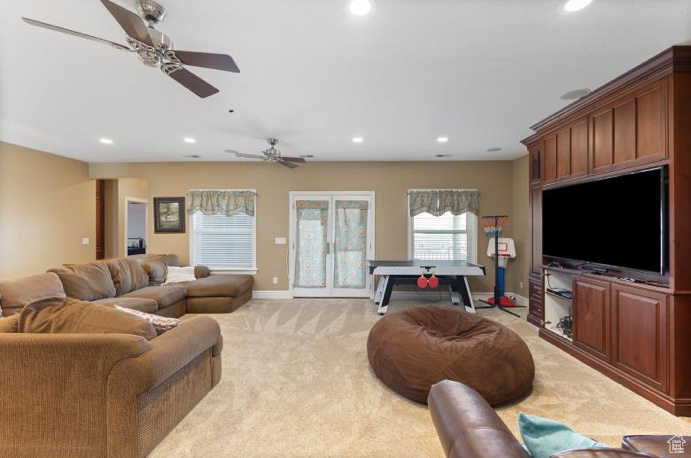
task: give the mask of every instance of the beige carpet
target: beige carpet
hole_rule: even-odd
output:
[[[323,299],[276,301],[254,300],[232,314],[213,316],[220,322],[225,342],[223,357],[223,377],[220,383],[152,453],[153,458],[190,457],[218,458],[225,457],[443,457],[427,407],[409,402],[382,385],[370,370],[366,353],[366,341],[370,327],[379,319],[370,300]],[[563,421],[582,433],[612,445],[618,445],[622,436],[628,434],[691,434],[691,419],[676,418],[538,338],[536,328],[525,321],[495,310],[484,310],[481,314],[506,324],[523,337],[531,349],[537,369],[534,393],[518,404],[501,409],[498,413],[516,434],[516,418],[519,411]],[[389,309],[393,311],[426,303],[396,302]]]

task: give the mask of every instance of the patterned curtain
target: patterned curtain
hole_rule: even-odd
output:
[[[412,191],[409,193],[410,197],[410,216],[413,217],[423,213],[429,213],[435,216],[441,216],[447,212],[451,212],[454,215],[459,215],[470,212],[478,216],[479,212],[479,201],[480,195],[479,191],[473,190],[426,190],[424,191]]]
[[[335,257],[334,272],[334,288],[345,288],[362,289],[366,287],[367,225],[368,221],[369,201],[336,201],[335,234],[334,253]]]
[[[190,190],[187,195],[187,210],[189,214],[193,214],[197,212],[201,212],[205,215],[219,215],[232,216],[242,212],[250,216],[254,216],[255,212],[255,206],[256,192],[252,191],[216,190]]]
[[[326,268],[328,217],[329,203],[325,201],[315,201],[303,200],[296,202],[297,229],[296,240],[295,274],[294,287],[307,288],[325,288],[327,283]]]

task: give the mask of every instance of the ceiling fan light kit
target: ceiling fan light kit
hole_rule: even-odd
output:
[[[137,0],[137,8],[139,15],[109,0],[100,0],[126,33],[127,46],[79,32],[27,18],[21,18],[28,24],[106,44],[119,50],[137,53],[141,62],[150,67],[159,67],[161,71],[203,99],[220,91],[216,88],[186,69],[185,65],[201,67],[235,73],[241,72],[230,55],[175,50],[172,40],[154,27],[167,19],[167,9],[152,0]]]

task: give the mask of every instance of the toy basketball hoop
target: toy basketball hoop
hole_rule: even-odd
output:
[[[495,284],[493,297],[485,301],[490,306],[485,308],[497,307],[501,310],[518,317],[520,316],[506,309],[508,308],[518,307],[513,299],[504,296],[504,271],[510,258],[515,258],[516,254],[515,245],[513,239],[500,237],[503,228],[508,220],[508,216],[504,215],[483,216],[481,222],[485,234],[490,240],[488,245],[487,256],[494,259],[495,265]]]

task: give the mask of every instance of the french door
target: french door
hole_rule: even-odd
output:
[[[370,276],[367,271],[367,261],[372,258],[374,243],[373,237],[374,217],[374,196],[372,192],[360,193],[331,193],[327,192],[313,193],[292,192],[290,205],[291,217],[289,270],[293,297],[370,297]]]

